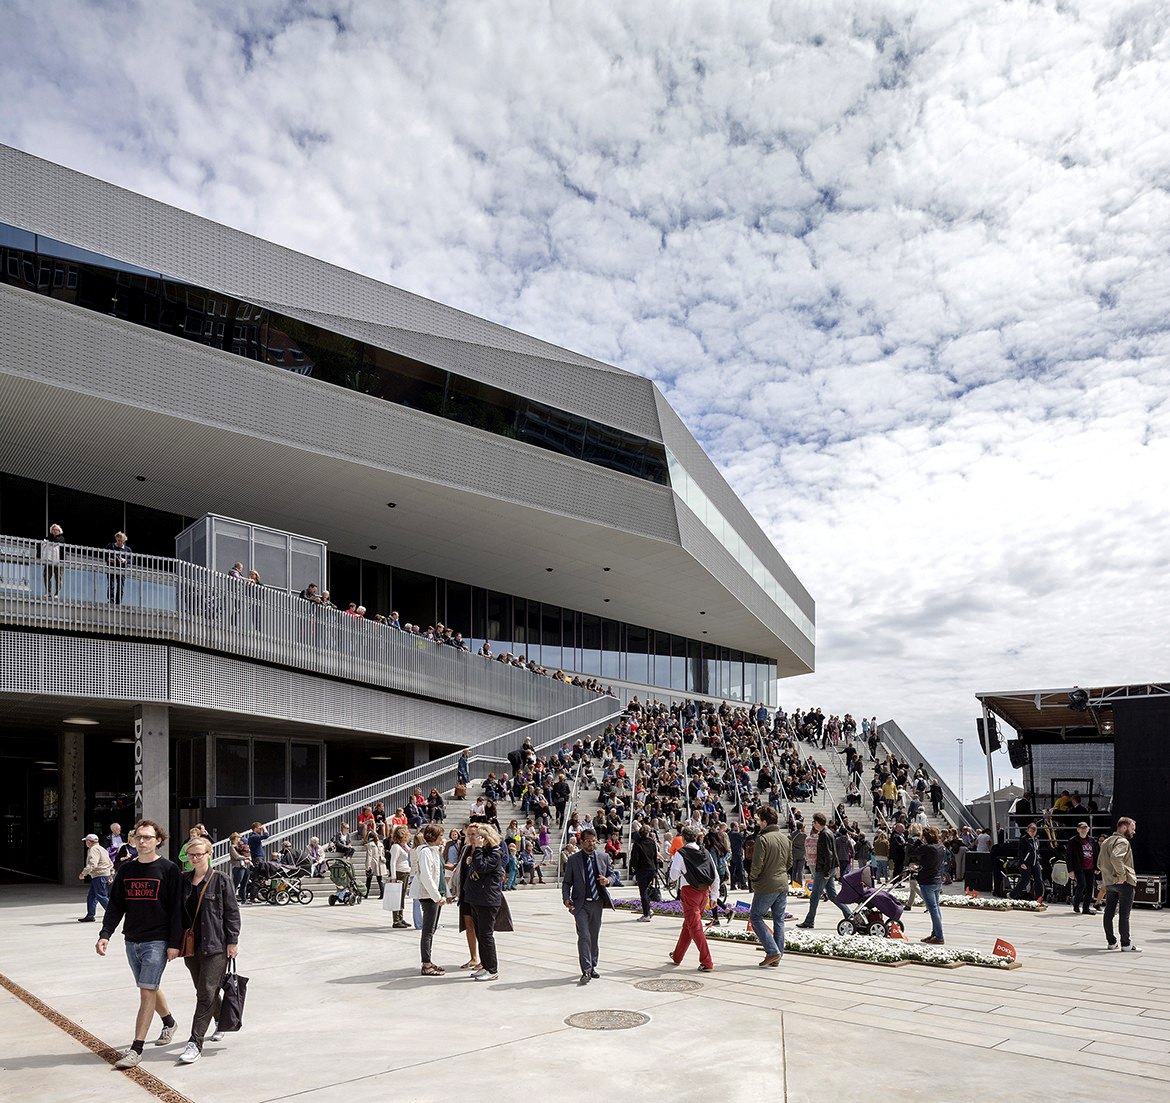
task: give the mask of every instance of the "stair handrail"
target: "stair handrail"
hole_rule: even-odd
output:
[[[446,791],[446,780],[455,781],[462,750],[439,758],[265,823],[262,828],[275,840],[305,835],[299,847],[304,850],[311,830],[325,823],[340,823],[343,816],[356,808],[386,800],[391,794],[442,779],[445,784],[432,786]],[[616,697],[601,696],[483,741],[470,748],[469,762],[486,761],[501,762],[506,760],[499,753],[519,747],[526,737],[533,738],[533,749],[539,751],[560,742],[571,740],[611,718],[620,708]],[[212,865],[227,861],[230,840],[222,839],[213,844]],[[554,730],[541,736],[541,728]],[[575,725],[571,731],[562,730],[570,724]]]
[[[979,825],[975,818],[946,782],[941,775],[918,749],[895,721],[891,719],[878,726],[879,739],[888,752],[910,764],[912,770],[916,761],[927,768],[931,777],[937,780],[943,793],[943,808],[951,814],[947,817],[955,827],[965,824],[973,830],[978,831]]]
[[[578,799],[578,793],[582,774],[586,759],[584,756],[577,764],[569,800],[566,806],[564,821],[562,825],[557,851],[556,879],[559,884],[563,878],[564,866],[565,862],[564,853],[568,838],[571,816]]]
[[[736,816],[736,822],[741,825],[744,821],[742,799],[732,763],[726,737],[726,732],[722,722],[716,713],[716,726],[727,767],[731,780],[734,796],[734,809]]]

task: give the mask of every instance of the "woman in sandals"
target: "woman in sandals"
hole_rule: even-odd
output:
[[[422,922],[420,947],[423,976],[442,976],[446,971],[431,961],[433,937],[439,921],[440,911],[447,898],[446,875],[441,853],[443,837],[443,825],[436,823],[424,825],[421,833],[423,844],[411,849],[411,895],[422,907]]]

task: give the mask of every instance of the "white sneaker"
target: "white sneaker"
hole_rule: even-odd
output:
[[[1107,951],[1119,951],[1121,948],[1118,943],[1114,942],[1112,943],[1108,943],[1106,947]]]
[[[493,981],[498,979],[498,973],[492,973],[485,970],[474,975],[472,980],[479,981]]]
[[[1127,945],[1121,945],[1121,952],[1142,952],[1140,948],[1133,944]]]
[[[210,1036],[209,1040],[213,1042],[222,1042],[226,1036],[226,1032],[217,1028],[216,1031]]]
[[[193,1063],[199,1059],[201,1055],[201,1051],[198,1045],[194,1041],[189,1041],[179,1059],[180,1063],[189,1064]]]
[[[119,1060],[114,1064],[114,1068],[122,1070],[135,1067],[140,1063],[142,1055],[133,1049],[130,1049],[120,1056]]]
[[[163,1026],[159,1036],[154,1043],[157,1046],[163,1046],[171,1043],[177,1024],[170,1026]]]

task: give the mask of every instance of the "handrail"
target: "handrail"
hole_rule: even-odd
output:
[[[95,548],[0,535],[0,624],[25,629],[72,632],[166,641],[524,718],[543,716],[595,696],[594,691],[550,678],[303,599],[297,595],[172,558],[141,554],[113,547]]]
[[[755,724],[757,744],[761,757],[761,763],[767,762],[771,764],[770,772],[781,796],[781,803],[780,816],[787,823],[792,813],[791,804],[776,757],[771,744],[766,738],[758,719]],[[776,732],[774,725],[772,735]]]
[[[635,809],[637,785],[637,771],[641,757],[636,748],[633,758],[633,765],[630,778],[630,804],[627,828],[627,835],[625,851],[626,855],[627,869],[632,851],[633,827],[635,816]]]
[[[272,838],[287,838],[302,849],[306,847],[313,830],[323,824],[339,824],[349,812],[427,783],[443,791],[454,786],[461,750],[268,822],[263,826]],[[506,752],[519,746],[526,737],[531,739],[535,751],[569,740],[607,721],[620,707],[615,698],[599,697],[551,716],[483,741],[471,748],[470,760],[506,761]],[[213,845],[212,864],[217,864],[227,859],[229,840],[220,840]]]
[[[913,770],[916,762],[924,765],[929,771],[931,777],[938,782],[943,793],[943,807],[953,813],[952,822],[957,817],[960,825],[965,824],[978,832],[979,826],[975,818],[942,777],[939,773],[893,720],[888,720],[878,726],[879,738],[889,751],[907,762]]]
[[[583,757],[577,764],[572,788],[566,808],[557,850],[557,857],[556,878],[558,883],[563,879],[564,863],[564,851],[567,844],[569,828],[572,814],[577,801],[581,777],[586,759]]]
[[[734,808],[736,815],[736,822],[741,825],[744,821],[742,799],[732,763],[729,749],[727,743],[725,728],[716,713],[716,722],[717,730],[727,766],[728,772],[731,776],[732,785],[735,799]]]

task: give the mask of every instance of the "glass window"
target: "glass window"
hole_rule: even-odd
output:
[[[602,675],[607,678],[622,679],[624,670],[624,655],[622,649],[622,638],[621,623],[611,620],[602,620]]]
[[[377,614],[388,615],[392,610],[392,571],[390,566],[368,560],[361,560],[361,604],[365,605],[370,617]]]
[[[235,562],[241,562],[246,570],[252,569],[251,557],[250,534],[249,526],[220,518],[214,518],[211,523],[213,527],[213,557],[210,565],[214,569],[224,573],[229,572]],[[129,540],[133,547],[133,538]],[[262,574],[262,581],[267,581]]]
[[[438,416],[442,414],[445,393],[449,374],[440,369],[374,346],[364,346],[364,354],[368,371],[361,381],[363,390],[384,400]]]
[[[729,680],[728,695],[737,700],[746,700],[744,689],[744,674],[743,651],[732,649],[730,653]]]
[[[49,524],[58,523],[63,527],[66,543],[80,543],[70,531],[69,519],[46,518],[46,483],[4,473],[0,477],[0,531],[8,535],[41,540],[47,533]]]
[[[560,606],[541,604],[541,657],[538,662],[551,671],[562,667],[562,651],[561,647],[562,631],[561,610]]]
[[[180,515],[127,502],[125,509],[125,531],[133,536],[131,544],[137,554],[144,554],[170,558],[175,556],[175,537],[184,527],[184,518]]]
[[[719,696],[719,674],[717,654],[717,649],[712,645],[704,643],[702,647],[702,661],[704,669],[704,679],[702,692],[712,696]]]
[[[487,617],[487,637],[491,644],[493,650],[496,654],[515,650],[512,646],[513,619],[512,603],[509,595],[489,590],[486,597]]]
[[[124,503],[118,500],[50,484],[48,488],[48,514],[51,522],[62,526],[66,542],[90,547],[103,548],[113,540],[115,532],[125,529]],[[127,533],[130,547],[137,551],[133,533]],[[39,531],[35,534],[42,537],[45,532]]]
[[[562,666],[565,670],[580,671],[577,650],[575,645],[578,615],[572,609],[562,609]]]
[[[289,791],[287,771],[287,758],[288,746],[287,742],[257,739],[253,741],[253,796],[256,801],[275,801],[282,802],[289,800]]]
[[[687,640],[687,660],[688,664],[687,681],[687,692],[706,693],[705,668],[702,655],[701,643],[694,640]]]
[[[498,435],[516,437],[515,423],[518,401],[517,397],[490,385],[452,374],[448,378],[448,384],[442,415],[452,420]]]
[[[358,558],[331,551],[328,554],[330,599],[339,609],[345,609],[349,602],[360,602],[361,564]],[[394,580],[397,586],[397,571]]]
[[[253,568],[260,574],[261,580],[265,585],[284,590],[288,590],[288,536],[282,533],[269,531],[259,528],[253,528]]]
[[[471,585],[459,582],[446,581],[446,606],[444,624],[467,637],[471,636],[472,625],[471,602]]]
[[[477,650],[486,641],[491,640],[492,636],[487,627],[487,591],[480,587],[473,587],[471,596],[472,604],[472,614],[471,629],[473,644],[473,649]]]
[[[291,799],[295,802],[307,801],[312,803],[324,799],[321,781],[322,774],[321,767],[323,748],[320,744],[293,742],[291,746]]]
[[[528,632],[529,603],[526,599],[513,597],[509,600],[512,607],[512,628],[505,650],[520,655],[527,654],[530,659],[537,656],[539,649],[539,627],[533,637]],[[539,613],[539,604],[534,602],[533,618],[538,621]]]
[[[647,629],[639,626],[627,625],[626,630],[627,648],[627,671],[626,676],[629,681],[640,683],[648,683],[649,679],[649,633]]]
[[[436,625],[436,578],[430,575],[395,567],[392,570],[392,594],[395,610],[399,612],[401,622],[418,624],[422,630]],[[345,608],[345,601],[357,600],[356,594],[351,598],[334,599],[340,608]]]
[[[585,426],[584,420],[529,400],[521,400],[518,407],[517,420],[517,438],[528,443],[573,457],[580,457]]]
[[[668,687],[670,683],[670,667],[671,645],[670,634],[663,632],[654,632],[651,647],[654,654],[652,676],[652,684],[657,686]]]
[[[684,692],[688,689],[687,676],[687,639],[680,636],[672,636],[671,643],[670,679],[670,689]]]
[[[293,537],[291,544],[291,568],[290,589],[298,592],[304,589],[311,583],[316,583],[320,589],[328,589],[328,580],[325,576],[324,565],[321,560],[321,546],[310,541],[306,541]],[[389,568],[384,568],[388,574]]]
[[[251,794],[248,740],[240,738],[229,738],[221,736],[216,739],[215,783],[217,796],[231,796],[249,798]]]
[[[580,632],[581,655],[579,669],[584,675],[602,675],[601,650],[602,634],[600,617],[592,614],[581,613]]]

